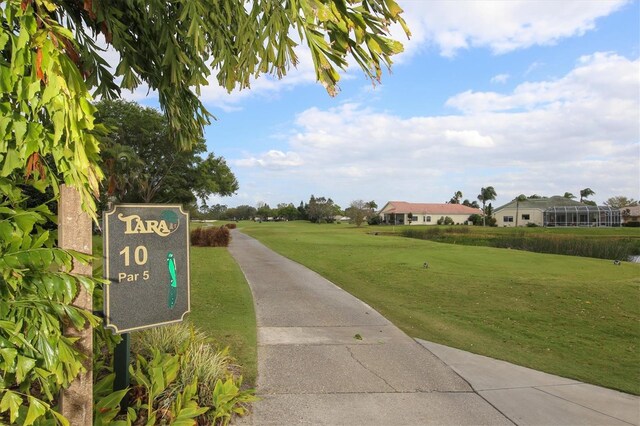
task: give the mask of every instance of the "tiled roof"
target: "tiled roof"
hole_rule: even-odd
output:
[[[560,196],[554,196],[550,197],[531,198],[521,201],[512,200],[512,201],[504,205],[494,209],[494,213],[506,208],[517,208],[515,207],[526,209],[538,209],[543,211],[549,208],[555,207],[576,206],[584,206],[586,205],[577,201]]]
[[[475,208],[466,206],[459,204],[435,203],[412,203],[401,201],[391,201],[386,204],[381,213],[397,213],[401,214],[406,213],[411,213],[415,215],[420,214],[447,215],[463,215],[480,214],[482,210]]]

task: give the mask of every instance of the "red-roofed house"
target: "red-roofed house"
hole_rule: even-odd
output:
[[[411,203],[402,201],[389,201],[384,207],[379,214],[383,222],[388,224],[431,225],[436,225],[439,218],[450,216],[455,224],[465,224],[471,214],[482,214],[482,210],[458,204],[415,203]]]

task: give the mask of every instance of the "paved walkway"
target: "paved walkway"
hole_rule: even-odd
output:
[[[416,342],[367,305],[312,271],[273,252],[257,241],[235,230],[229,250],[243,271],[253,292],[258,328],[258,377],[257,388],[261,401],[254,404],[252,415],[240,420],[241,425],[367,425],[492,424],[638,424],[638,398],[621,394],[592,407],[589,391],[593,386],[569,392],[576,401],[571,400],[559,385],[573,386],[578,382],[535,381],[522,372],[512,375],[504,364],[484,357],[485,363],[472,361],[476,356],[428,342]],[[486,363],[490,370],[481,370]],[[617,402],[621,408],[613,408]]]

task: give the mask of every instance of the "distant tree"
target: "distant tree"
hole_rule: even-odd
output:
[[[527,195],[521,194],[514,199],[516,202],[516,213],[515,226],[518,227],[519,225],[519,203],[525,201],[529,198],[533,198],[525,196]]]
[[[367,207],[369,209],[374,212],[377,210],[378,206],[376,202],[372,200],[366,203],[365,202],[365,207]]]
[[[241,205],[234,208],[227,209],[226,215],[226,219],[231,220],[248,220],[253,219],[256,215],[257,211],[255,207],[247,205]]]
[[[372,200],[364,204],[369,210],[369,212],[366,219],[368,224],[371,225],[379,225],[381,222],[380,216],[377,213],[378,206],[376,202]]]
[[[526,198],[533,199],[540,199],[544,197],[542,196],[537,194],[533,194],[529,196]]]
[[[360,227],[364,222],[367,217],[371,214],[372,210],[368,205],[370,203],[366,203],[362,200],[355,200],[351,202],[349,207],[345,211],[345,213],[357,227]]]
[[[578,198],[575,195],[569,192],[565,192],[563,196],[565,198],[569,199],[573,199]]]
[[[493,217],[493,210],[492,203],[489,203],[486,208],[486,213],[483,217],[486,221],[485,225],[492,226],[496,226],[497,221],[495,217]]]
[[[336,215],[340,213],[340,207],[335,204],[331,198],[319,197],[312,195],[308,204],[308,220],[314,223],[330,223],[334,221]]]
[[[465,199],[462,203],[462,205],[469,207],[475,208],[479,208],[479,205],[477,201],[470,201],[467,199]]]
[[[219,204],[214,204],[216,205],[210,206],[204,205],[201,210],[205,219],[210,219],[217,220],[226,219],[227,217],[228,206]]]
[[[297,208],[291,203],[287,204],[286,203],[282,203],[277,206],[275,214],[279,218],[287,220],[294,220],[298,219],[300,214]]]
[[[463,194],[461,191],[456,191],[453,196],[448,202],[450,204],[460,204]]]
[[[256,209],[256,213],[257,217],[262,218],[260,219],[266,220],[274,215],[274,212],[267,203],[261,202],[259,202]]]
[[[607,199],[603,204],[612,208],[619,209],[625,207],[637,206],[639,202],[633,199],[634,198],[629,198],[625,196],[615,196]]]
[[[303,201],[300,201],[300,203],[297,209],[299,213],[298,218],[304,220],[308,220],[308,204],[304,203],[303,205]]]
[[[491,215],[487,213],[486,206],[486,202],[491,200],[495,200],[497,194],[495,190],[491,185],[487,187],[482,187],[480,193],[477,198],[482,202],[482,209],[485,217]],[[483,220],[483,226],[486,226],[486,220]]]
[[[591,195],[595,195],[595,192],[590,188],[587,188],[580,190],[580,202],[585,202],[585,199],[591,196]]]

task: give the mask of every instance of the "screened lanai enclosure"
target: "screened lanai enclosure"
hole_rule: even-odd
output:
[[[557,206],[549,208],[544,211],[544,226],[571,227],[600,227],[604,226],[609,227],[617,227],[621,226],[621,217],[620,210],[605,206],[588,206]]]

